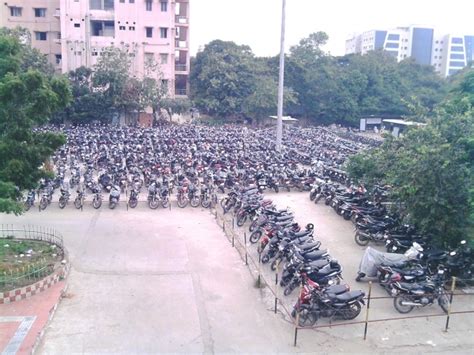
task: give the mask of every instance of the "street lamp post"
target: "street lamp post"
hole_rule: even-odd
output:
[[[283,103],[284,81],[284,76],[285,54],[284,44],[285,42],[285,20],[286,4],[286,0],[282,0],[282,11],[281,34],[280,56],[279,71],[278,101],[277,123],[276,146],[276,150],[281,153],[282,145],[282,139],[283,117]]]

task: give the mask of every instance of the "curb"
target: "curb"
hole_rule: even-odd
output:
[[[66,283],[62,291],[60,296],[52,308],[50,309],[48,319],[46,323],[43,327],[41,331],[37,334],[36,339],[33,345],[31,352],[31,354],[35,354],[38,348],[44,337],[46,330],[49,326],[61,301],[66,293],[69,286],[69,285],[70,284]],[[68,277],[68,271],[64,278]]]

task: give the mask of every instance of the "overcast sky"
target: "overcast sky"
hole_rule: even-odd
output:
[[[300,39],[313,32],[324,31],[329,35],[329,42],[325,49],[335,55],[344,55],[345,41],[352,33],[373,29],[402,26],[417,24],[435,26],[445,33],[474,34],[474,0],[324,0],[287,0],[287,48],[298,43]],[[281,16],[281,0],[191,0],[191,52],[194,56],[199,48],[215,39],[230,40],[240,44],[248,44],[255,54],[259,56],[276,55],[279,51]]]

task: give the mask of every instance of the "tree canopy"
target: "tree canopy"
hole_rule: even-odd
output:
[[[292,47],[286,57],[285,74],[285,113],[302,118],[306,118],[316,124],[338,123],[356,125],[361,115],[384,114],[408,116],[413,119],[423,120],[434,115],[435,108],[443,99],[447,93],[447,83],[435,73],[433,67],[419,65],[409,58],[399,63],[389,53],[382,51],[372,51],[364,55],[349,55],[341,57],[334,57],[324,52],[321,47],[328,41],[328,35],[322,31],[311,34]],[[196,57],[192,62],[191,71],[191,94],[196,106],[203,112],[221,118],[239,116],[257,118],[276,113],[278,69],[279,62],[278,57],[266,58],[256,57],[248,46],[217,40],[211,42]]]
[[[349,161],[348,170],[352,177],[369,185],[377,182],[392,185],[392,197],[400,203],[402,215],[408,218],[423,232],[433,236],[438,243],[445,246],[456,244],[460,239],[473,238],[474,212],[474,109],[468,100],[474,96],[474,87],[470,84],[474,74],[472,69],[452,91],[457,94],[444,102],[433,117],[427,121],[427,126],[409,130],[400,140],[389,136],[380,148],[368,151],[355,156]],[[463,106],[459,107],[459,102],[466,102]]]
[[[46,123],[54,112],[66,106],[72,96],[66,79],[54,76],[49,77],[37,69],[29,68],[25,69],[25,46],[19,43],[18,37],[6,34],[0,36],[0,183],[0,212],[9,212],[20,213],[22,209],[18,200],[22,190],[34,188],[40,178],[47,174],[42,165],[53,152],[64,143],[64,137],[46,132],[33,132],[33,128]]]

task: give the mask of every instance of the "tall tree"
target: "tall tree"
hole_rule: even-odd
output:
[[[0,212],[8,212],[21,213],[21,205],[18,200],[22,190],[35,187],[39,179],[47,174],[41,166],[50,155],[60,146],[64,143],[64,137],[46,132],[33,132],[33,128],[38,125],[45,124],[54,112],[66,106],[71,96],[67,81],[62,77],[48,77],[37,70],[22,71],[22,47],[16,37],[0,35],[0,179]]]
[[[203,51],[198,53],[193,63],[190,77],[191,83],[191,96],[198,108],[203,112],[221,117],[234,116],[238,116],[243,114],[243,107],[244,100],[255,90],[255,84],[253,67],[255,58],[249,46],[240,46],[232,42],[227,42],[219,40],[215,40],[206,45]]]

